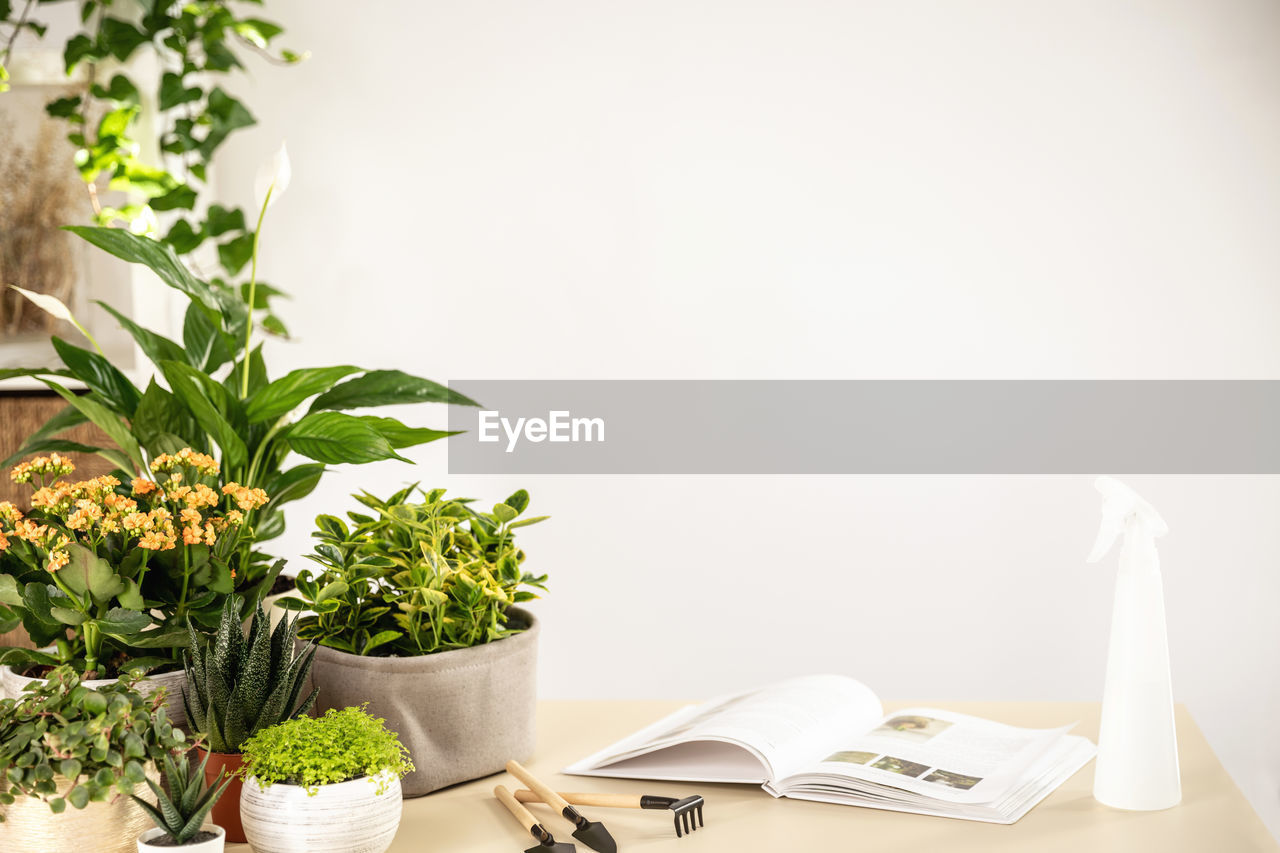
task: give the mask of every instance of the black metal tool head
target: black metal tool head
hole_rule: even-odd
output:
[[[641,799],[641,807],[645,809],[668,809],[674,812],[674,821],[677,837],[694,831],[705,824],[703,817],[704,798],[698,795],[694,795],[680,799],[665,797],[644,795]]]
[[[530,829],[530,833],[539,842],[535,846],[527,849],[524,853],[576,853],[576,846],[568,842],[557,842],[553,836],[540,824],[534,824]]]
[[[595,821],[590,821],[573,807],[569,806],[564,809],[562,814],[577,826],[572,836],[598,853],[617,853],[617,843],[602,823]]]

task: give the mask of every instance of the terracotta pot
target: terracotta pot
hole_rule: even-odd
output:
[[[128,796],[114,795],[101,802],[91,802],[83,809],[67,808],[62,814],[54,814],[43,800],[32,797],[20,797],[5,808],[5,821],[0,824],[0,849],[7,853],[50,853],[54,851],[92,851],[96,853],[135,853],[137,839],[147,828],[154,825],[149,815]],[[60,795],[71,789],[71,782],[58,774],[55,779]],[[154,781],[160,779],[150,763],[145,771]],[[135,787],[135,793],[151,795],[144,784]]]
[[[164,703],[169,720],[174,726],[186,730],[186,715],[182,695],[187,683],[186,672],[182,669],[155,675],[149,675],[139,682],[136,689],[145,696],[162,687],[167,691]],[[19,698],[27,684],[45,679],[30,678],[20,674],[11,667],[0,667],[0,698]],[[81,682],[86,687],[95,688],[112,683],[116,679],[96,679]]]
[[[341,783],[318,786],[312,793],[299,786],[279,782],[262,789],[253,776],[246,780],[241,791],[241,804],[249,842],[255,853],[384,853],[394,840],[402,815],[401,787],[394,776],[385,772],[373,777],[365,777]]]
[[[235,775],[222,796],[214,806],[209,816],[213,823],[225,829],[227,843],[246,843],[246,838],[240,814],[240,796],[243,783],[241,776]],[[197,746],[198,759],[203,761],[206,754],[210,757],[204,771],[206,783],[212,785],[219,774],[224,769],[229,773],[238,773],[245,762],[241,754],[207,753]]]
[[[539,623],[528,611],[513,607],[509,613],[512,627],[523,627],[523,631],[487,644],[419,656],[385,657],[352,655],[327,647],[317,647],[311,677],[319,691],[317,711],[367,704],[370,715],[385,719],[387,728],[397,734],[410,753],[416,769],[401,782],[405,797],[417,797],[447,786],[502,771],[508,759],[525,760],[533,753],[535,735],[537,642]]]

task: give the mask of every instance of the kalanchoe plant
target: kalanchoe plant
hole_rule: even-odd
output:
[[[378,514],[348,513],[352,526],[333,516],[319,515],[313,536],[319,540],[311,559],[325,568],[318,575],[304,569],[298,579],[299,598],[283,598],[277,603],[284,608],[314,611],[302,617],[298,636],[353,654],[410,656],[478,645],[506,637],[520,629],[507,621],[510,605],[537,597],[530,588],[545,589],[546,575],[536,576],[522,570],[525,554],[515,545],[514,530],[545,520],[546,516],[519,518],[530,503],[528,493],[521,489],[486,513],[470,508],[469,501],[446,499],[444,489],[421,491],[415,484],[382,501],[366,493],[354,497]],[[409,501],[416,492],[421,494],[421,502]]]
[[[302,690],[309,675],[315,650],[312,644],[300,652],[296,652],[297,620],[282,619],[273,631],[259,603],[246,638],[242,630],[243,600],[236,595],[226,600],[218,632],[212,637],[201,637],[191,627],[190,650],[186,666],[188,682],[183,694],[188,720],[205,739],[205,748],[214,753],[239,753],[245,741],[257,731],[307,713],[316,700],[317,690],[303,697]]]
[[[67,229],[121,259],[144,265],[188,300],[181,344],[140,326],[105,304],[154,365],[158,374],[141,390],[104,356],[93,340],[94,352],[56,338],[52,340],[65,368],[0,370],[0,379],[18,375],[35,376],[69,404],[29,438],[14,458],[34,452],[95,452],[119,466],[122,481],[145,469],[147,461],[185,446],[217,457],[224,475],[247,488],[262,488],[273,498],[257,515],[252,543],[246,541],[230,564],[236,571],[236,591],[256,602],[270,588],[278,573],[267,556],[251,546],[278,536],[285,529],[281,507],[312,492],[329,465],[403,458],[397,450],[447,437],[450,431],[410,427],[395,418],[349,414],[350,410],[418,402],[476,405],[474,401],[438,383],[394,370],[368,370],[352,365],[297,369],[271,380],[260,347],[252,344],[265,293],[255,287],[259,240],[265,211],[282,190],[289,167],[282,151],[274,172],[265,176],[257,228],[252,241],[250,281],[236,293],[192,275],[169,246],[122,229],[78,227]],[[101,428],[115,446],[89,446],[60,437],[65,431],[88,420]],[[90,391],[80,396],[64,387],[65,377],[81,381]],[[314,461],[286,467],[285,461],[295,453]],[[70,318],[70,312],[59,303],[53,309]]]
[[[209,758],[207,753],[195,772],[184,753],[176,762],[172,754],[163,755],[163,786],[150,778],[145,781],[155,796],[154,803],[133,794],[133,799],[145,810],[174,846],[180,846],[203,840],[200,836],[212,837],[212,833],[202,832],[202,826],[208,814],[231,782],[231,778],[219,776],[211,787],[206,784],[204,771]]]
[[[321,718],[301,717],[261,731],[244,744],[246,771],[264,788],[279,783],[301,786],[314,796],[321,785],[334,784],[360,778],[381,776],[378,794],[383,793],[391,777],[401,778],[414,769],[407,750],[400,742],[397,734],[386,729],[383,719],[371,717],[363,708],[350,707],[341,710],[329,709]]]
[[[0,820],[4,820],[3,806],[11,804],[19,797],[36,797],[46,802],[55,814],[64,811],[68,804],[77,809],[122,794],[131,794],[135,786],[146,782],[146,765],[187,746],[184,734],[169,721],[159,693],[145,696],[135,691],[133,678],[124,678],[93,690],[80,683],[80,676],[68,666],[53,670],[45,681],[32,683],[21,697],[0,700]]]
[[[74,664],[90,678],[114,675],[122,666],[145,669],[177,660],[176,648],[186,643],[188,618],[213,622],[235,583],[231,560],[250,531],[249,519],[269,500],[263,491],[220,481],[218,463],[206,455],[186,449],[154,458],[149,477],[135,477],[128,485],[111,475],[78,482],[61,479],[76,470],[70,460],[56,453],[22,463],[11,471],[12,480],[32,486],[31,510],[25,515],[8,501],[0,504],[0,628],[21,622],[36,644],[53,646],[53,652],[6,649],[0,663],[16,666]]]

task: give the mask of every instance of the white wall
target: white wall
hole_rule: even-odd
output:
[[[294,183],[264,231],[265,278],[297,295],[286,314],[299,339],[270,353],[277,368],[349,361],[440,378],[1156,378],[1280,378],[1280,6],[1267,2],[707,2],[471,2],[276,0],[269,8],[314,57],[300,69],[257,68],[248,96],[262,126],[229,144],[219,177],[229,194],[247,198],[257,164],[286,136],[294,159]],[[307,551],[307,518],[346,507],[345,493],[422,477],[470,495],[499,498],[520,484],[554,520],[525,536],[534,566],[552,573],[541,662],[543,695],[699,697],[799,671],[838,670],[861,676],[884,696],[929,699],[1097,699],[1101,689],[1111,570],[1082,564],[1096,528],[1098,501],[1086,478],[528,478],[521,482],[446,476],[443,447],[429,447],[416,468],[390,464],[341,472],[293,513],[286,548]],[[1280,738],[1275,733],[1280,482],[1273,478],[1133,478],[1173,527],[1163,545],[1177,692],[1273,830],[1280,830]],[[417,410],[412,420],[440,425],[444,413]]]

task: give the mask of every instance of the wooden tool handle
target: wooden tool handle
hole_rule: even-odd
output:
[[[497,785],[494,789],[494,794],[497,798],[523,826],[526,831],[531,831],[534,826],[538,824],[537,818],[519,802],[505,786]]]
[[[640,795],[575,792],[557,792],[559,796],[573,806],[582,806],[612,808],[633,808],[638,809],[642,807]],[[525,803],[539,803],[543,801],[537,793],[531,790],[523,789],[516,791],[514,795],[517,801]]]
[[[514,759],[506,764],[506,770],[534,791],[541,801],[549,805],[557,812],[562,812],[571,805],[552,789],[540,781]]]

